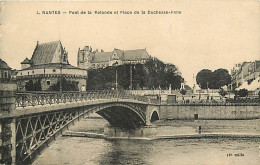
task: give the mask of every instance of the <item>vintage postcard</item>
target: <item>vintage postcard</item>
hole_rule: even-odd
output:
[[[215,165],[259,165],[260,159],[260,0],[201,0],[127,1],[106,1],[0,1],[0,164],[33,164],[37,165],[84,164],[116,165],[121,164],[170,165],[174,164]]]

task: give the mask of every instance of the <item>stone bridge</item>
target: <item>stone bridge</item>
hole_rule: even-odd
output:
[[[44,92],[19,93],[15,93],[11,91],[5,91],[2,95],[2,101],[6,104],[1,104],[0,129],[0,160],[7,164],[30,164],[40,155],[42,150],[50,144],[54,139],[58,137],[73,124],[91,113],[97,113],[108,121],[111,126],[119,127],[129,129],[134,129],[143,126],[148,125],[152,122],[159,119],[158,110],[149,108],[149,103],[143,97],[130,95],[123,92],[115,91],[76,92],[66,92],[62,93],[56,92],[42,93]]]

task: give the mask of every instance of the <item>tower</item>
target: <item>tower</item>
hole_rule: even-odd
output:
[[[91,58],[92,48],[89,46],[85,46],[81,51],[80,47],[78,50],[77,65],[79,68],[88,69],[90,66]]]

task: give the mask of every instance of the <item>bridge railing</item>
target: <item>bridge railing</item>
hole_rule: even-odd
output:
[[[46,91],[42,92],[17,92],[16,95],[16,107],[25,107],[30,106],[45,105],[50,104],[48,105],[63,103],[69,103],[74,102],[87,101],[101,99],[109,99],[114,98],[127,99],[131,99],[148,102],[146,101],[148,101],[145,97],[134,95],[132,95],[123,91],[118,91],[112,90],[114,91],[98,91],[78,92],[61,92],[63,93],[57,92],[50,92]]]

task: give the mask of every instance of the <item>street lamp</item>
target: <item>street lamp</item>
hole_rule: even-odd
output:
[[[117,99],[118,97],[118,81],[117,68],[116,70],[116,89]]]
[[[133,86],[132,81],[132,65],[130,63],[130,90],[134,89],[131,87]]]
[[[60,94],[62,94],[62,53],[60,56]]]

